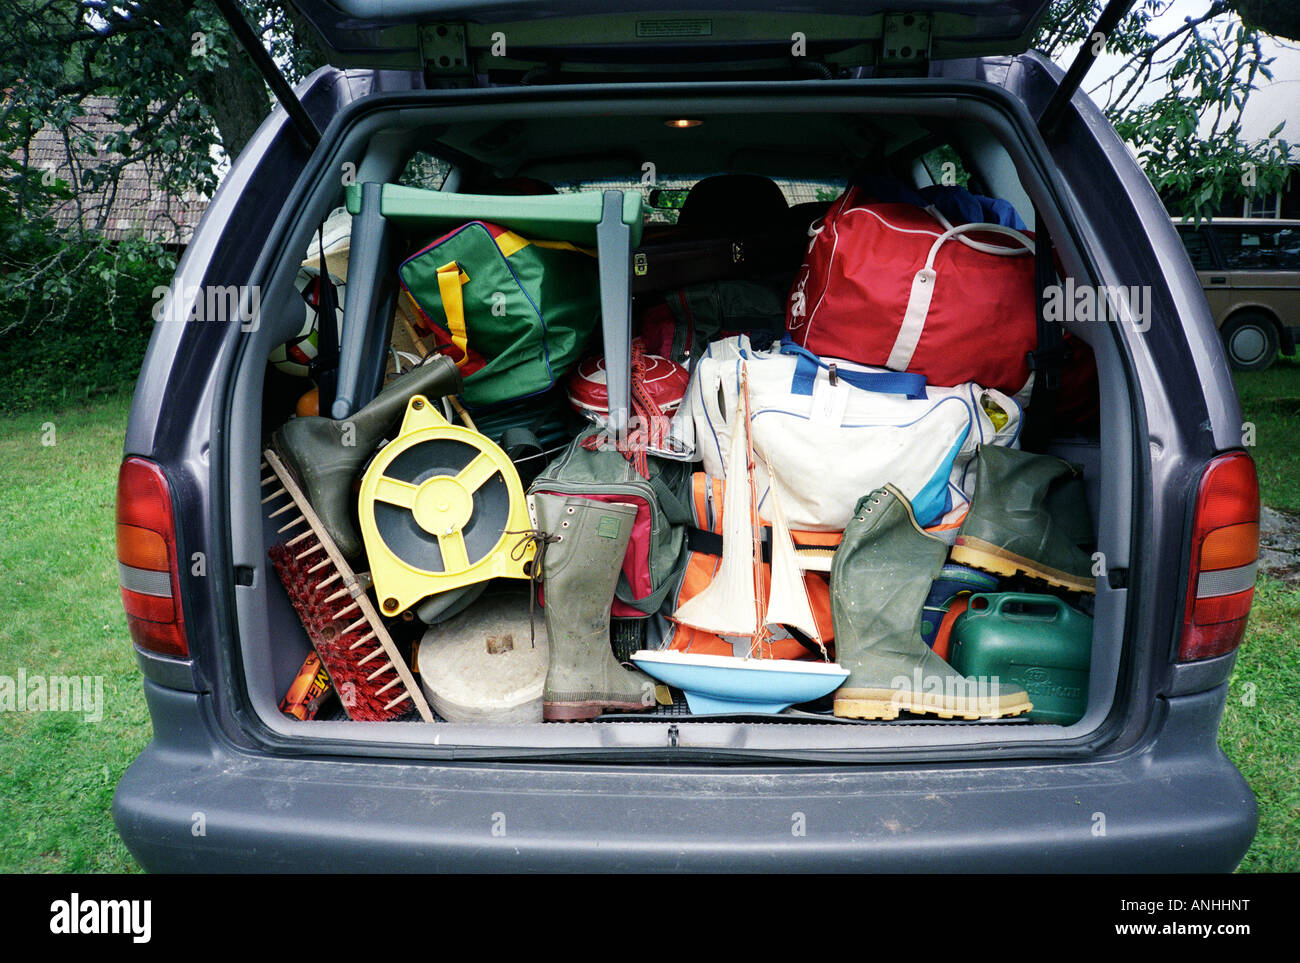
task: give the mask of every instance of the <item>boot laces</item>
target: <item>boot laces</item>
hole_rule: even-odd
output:
[[[511,560],[521,561],[527,553],[529,544],[535,546],[535,552],[528,570],[530,584],[529,598],[530,646],[535,648],[535,609],[538,592],[542,584],[544,558],[546,546],[561,541],[561,536],[550,534],[539,529],[531,528],[523,530],[506,531],[502,534],[521,536],[511,550]]]

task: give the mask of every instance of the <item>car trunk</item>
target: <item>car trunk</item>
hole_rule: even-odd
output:
[[[426,721],[417,714],[402,722],[357,722],[337,710],[307,722],[288,717],[279,706],[312,645],[267,556],[272,547],[299,533],[281,528],[296,512],[270,517],[283,502],[265,501],[263,452],[305,388],[267,362],[303,323],[297,282],[305,254],[331,211],[351,201],[353,247],[344,295],[342,381],[358,405],[378,388],[393,335],[403,338],[395,271],[402,260],[445,232],[439,225],[385,218],[365,224],[360,201],[368,185],[411,183],[445,192],[486,176],[536,178],[567,187],[638,191],[689,184],[706,175],[739,171],[773,177],[791,200],[828,200],[850,177],[868,171],[922,183],[954,162],[973,176],[972,187],[1008,200],[1034,229],[1036,216],[1050,229],[1063,271],[1081,284],[1094,283],[1071,226],[1071,199],[1056,179],[1025,111],[991,83],[964,80],[878,79],[750,84],[598,85],[414,91],[375,96],[353,106],[324,138],[314,164],[318,175],[293,198],[264,261],[262,322],[241,345],[228,426],[230,532],[236,558],[250,573],[236,591],[238,638],[234,660],[255,728],[274,743],[351,752],[429,752],[455,748],[469,753],[582,754],[613,758],[673,745],[744,756],[867,758],[889,753],[1030,755],[1050,751],[1073,752],[1113,714],[1125,643],[1125,594],[1101,577],[1095,599],[1070,596],[1094,618],[1085,713],[1069,726],[1020,718],[966,722],[905,714],[896,721],[849,721],[832,717],[823,701],[782,713],[700,716],[673,690],[672,704],[570,724]],[[1099,421],[1083,433],[1059,431],[1045,449],[1081,466],[1100,558],[1126,559],[1133,497],[1131,404],[1119,349],[1106,325],[1082,326],[1075,332],[1096,354],[1101,396]],[[383,619],[403,657],[425,628],[409,615]],[[536,401],[473,414],[484,433],[495,434]],[[549,456],[561,450],[582,420],[560,403],[553,423],[567,426],[543,444]],[[627,357],[616,326],[606,324],[591,337],[590,353]],[[500,605],[502,586],[525,592],[523,581],[499,579],[470,606]],[[614,621],[614,645],[637,644],[638,621]],[[634,316],[667,290],[637,293]],[[657,243],[659,211],[646,228],[643,251]],[[703,121],[694,127],[664,123],[680,119]]]

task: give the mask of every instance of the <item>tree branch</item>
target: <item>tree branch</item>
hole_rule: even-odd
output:
[[[1184,24],[1160,39],[1153,45],[1145,50],[1140,57],[1130,59],[1121,70],[1116,72],[1116,77],[1132,64],[1136,72],[1138,64],[1144,64],[1149,76],[1152,61],[1156,54],[1168,44],[1207,21],[1228,12],[1228,6],[1225,0],[1213,0],[1208,10],[1198,18],[1186,18]],[[1135,71],[1134,77],[1120,93],[1121,100],[1128,94],[1138,75]]]

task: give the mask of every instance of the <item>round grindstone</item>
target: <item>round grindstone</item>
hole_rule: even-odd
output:
[[[428,629],[420,643],[417,662],[422,687],[434,710],[447,721],[510,724],[542,721],[542,698],[548,664],[548,639],[542,610],[535,611],[536,643],[531,645],[529,605],[526,593],[488,593],[461,614]]]

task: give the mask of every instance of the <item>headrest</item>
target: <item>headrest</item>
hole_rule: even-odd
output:
[[[788,215],[788,205],[780,188],[769,177],[747,174],[719,174],[701,180],[691,188],[681,210],[677,223],[678,231],[700,236],[757,233],[783,229]]]

